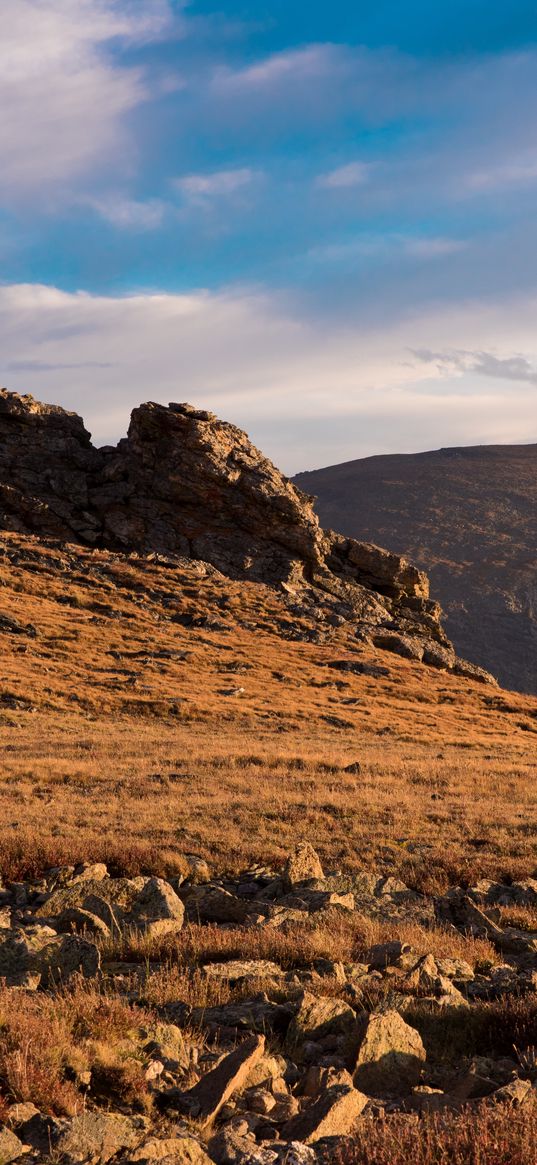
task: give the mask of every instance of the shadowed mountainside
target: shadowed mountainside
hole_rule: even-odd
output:
[[[433,595],[442,605],[450,638],[470,659],[491,671],[505,687],[537,694],[537,444],[516,446],[487,446],[447,449],[413,455],[390,455],[366,458],[298,475],[295,483],[317,497],[315,507],[321,521],[352,537],[376,541],[398,553],[406,554],[419,565],[427,567]]]

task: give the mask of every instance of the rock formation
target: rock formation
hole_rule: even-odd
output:
[[[444,667],[456,666],[455,655],[440,626],[440,607],[429,599],[428,577],[402,557],[321,528],[310,499],[288,480],[256,449],[241,430],[187,404],[144,404],[133,411],[127,437],[115,447],[94,448],[80,416],[36,400],[0,389],[0,527],[116,550],[158,553],[207,561],[227,576],[286,586],[291,594],[308,590],[333,602],[335,614],[356,620],[358,633],[404,655]]]

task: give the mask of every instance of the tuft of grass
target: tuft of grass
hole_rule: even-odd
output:
[[[469,1108],[459,1114],[447,1113],[440,1116],[426,1116],[420,1119],[399,1117],[361,1124],[354,1137],[327,1157],[332,1165],[407,1165],[411,1161],[413,1165],[533,1165],[537,1160],[537,1105],[531,1103],[520,1109],[510,1108],[506,1113],[504,1105],[495,1109],[483,1106],[480,1110]]]

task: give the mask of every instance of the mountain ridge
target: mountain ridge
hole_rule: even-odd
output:
[[[537,685],[537,443],[519,445],[465,446],[408,454],[387,454],[356,460],[297,475],[294,481],[317,495],[316,510],[321,519],[351,536],[377,539],[396,553],[408,554],[419,566],[426,561],[433,594],[442,604],[450,637],[476,662],[492,671],[504,686],[535,694]]]

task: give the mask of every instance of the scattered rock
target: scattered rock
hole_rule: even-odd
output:
[[[208,1128],[234,1092],[238,1092],[245,1086],[250,1072],[262,1057],[265,1049],[265,1036],[252,1036],[241,1044],[186,1093],[172,1093],[163,1095],[162,1100],[166,1107],[177,1107],[197,1120],[203,1128]]]
[[[369,1014],[363,1022],[360,1042],[353,1079],[355,1086],[374,1096],[408,1091],[419,1081],[426,1057],[425,1049],[419,1033],[404,1021],[396,1010]]]
[[[324,1137],[333,1136],[344,1136],[348,1134],[368,1102],[368,1097],[349,1085],[334,1085],[328,1089],[302,1113],[295,1117],[284,1126],[282,1132],[283,1139],[300,1141],[306,1144],[314,1143]]]
[[[292,854],[288,856],[283,875],[284,885],[288,890],[307,881],[323,878],[323,869],[319,858],[314,848],[308,843],[300,843]]]

